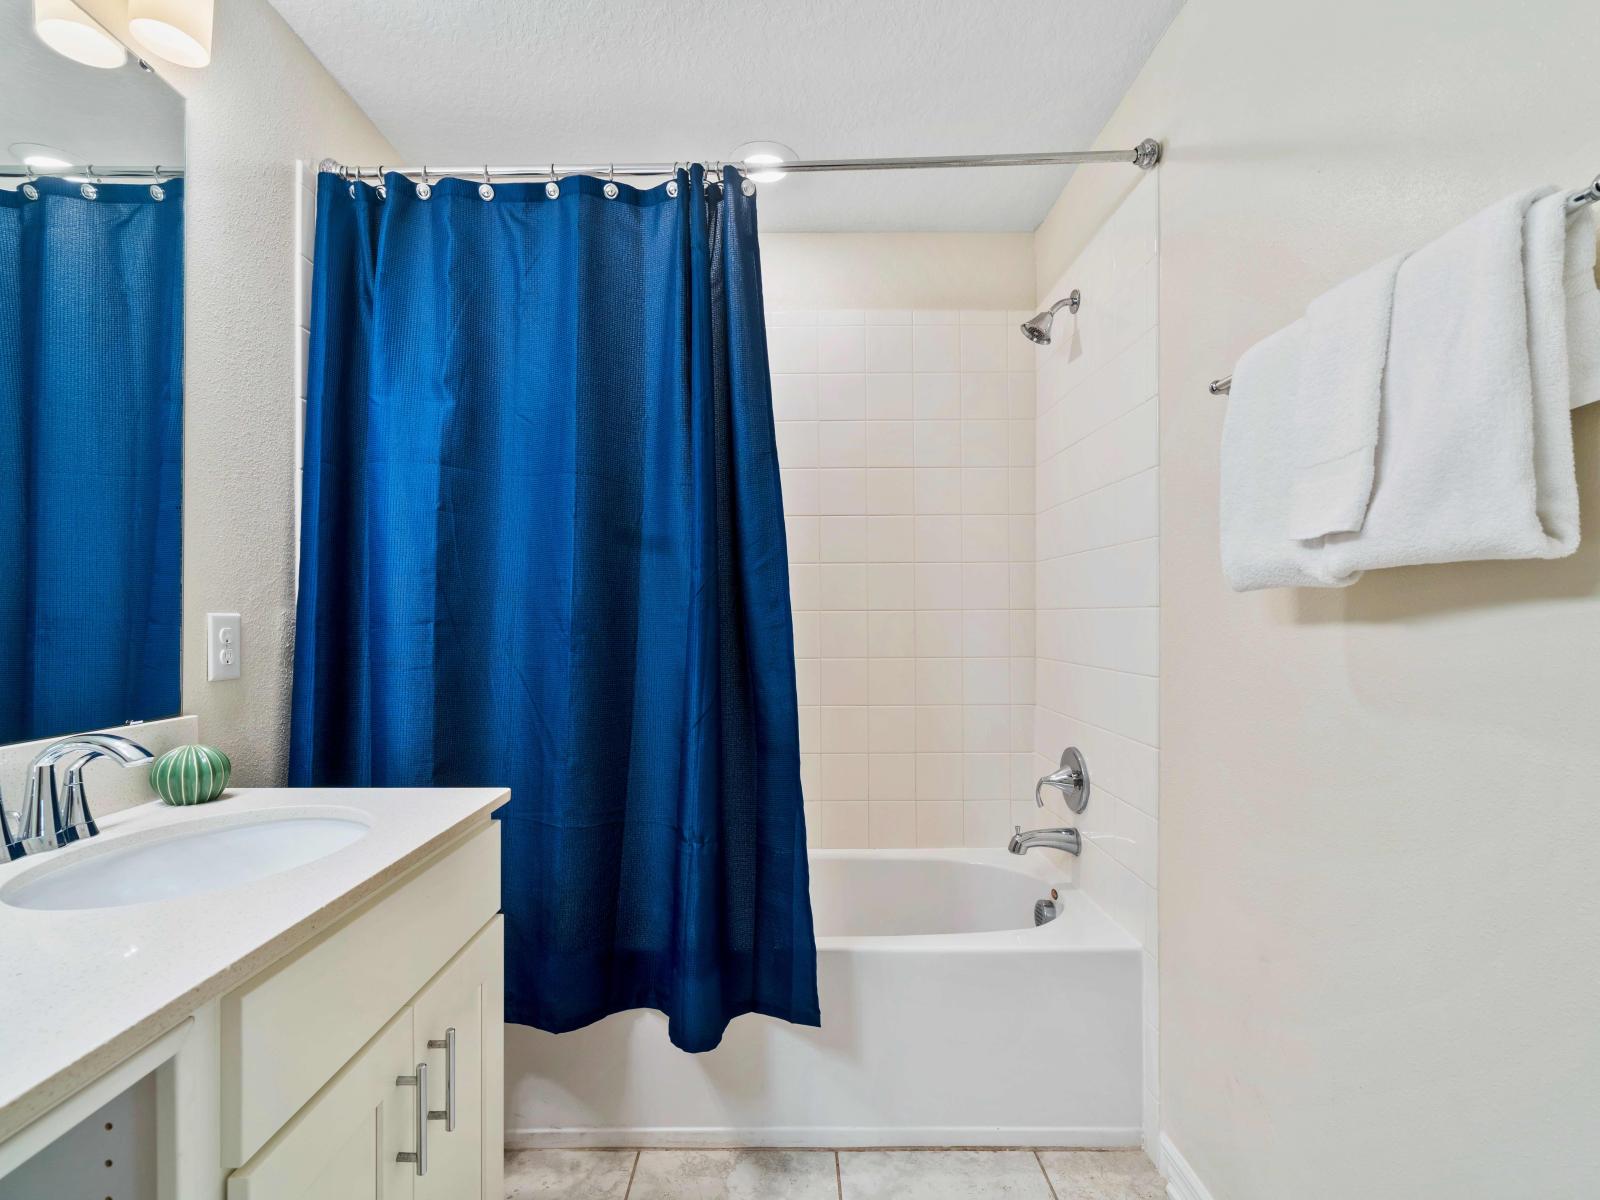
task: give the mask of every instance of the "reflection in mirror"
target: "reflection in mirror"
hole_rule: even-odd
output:
[[[173,715],[179,707],[180,537],[182,419],[183,101],[132,55],[122,66],[99,69],[62,57],[34,35],[30,3],[0,4],[0,743]]]

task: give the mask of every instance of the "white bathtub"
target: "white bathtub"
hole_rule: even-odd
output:
[[[618,1014],[580,1031],[558,1036],[511,1025],[506,1034],[506,1137],[510,1147],[731,1145],[822,1146],[951,1145],[1101,1146],[1138,1145],[1141,1119],[1140,949],[1135,941],[1098,908],[1064,883],[1045,855],[955,849],[904,851],[811,851],[812,897],[818,943],[822,1028],[799,1028],[754,1015],[737,1019],[716,1051],[688,1056],[668,1044],[664,1018],[653,1011]],[[1057,886],[1066,908],[1054,922],[1033,928],[1033,903]]]

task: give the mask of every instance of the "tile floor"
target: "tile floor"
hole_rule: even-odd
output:
[[[1164,1183],[1141,1151],[969,1150],[645,1150],[531,1150],[506,1153],[506,1200],[1164,1200]]]

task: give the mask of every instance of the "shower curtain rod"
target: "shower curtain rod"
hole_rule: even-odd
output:
[[[168,167],[160,164],[150,165],[105,165],[89,164],[40,169],[17,164],[0,164],[0,177],[30,177],[39,179],[68,176],[84,176],[92,180],[129,179],[140,181],[155,179],[164,180],[184,177],[184,170],[180,167]]]
[[[1566,210],[1569,215],[1588,205],[1600,202],[1600,174],[1589,185],[1568,195],[1566,199]],[[1233,378],[1232,374],[1209,382],[1208,391],[1212,396],[1230,395]]]
[[[761,164],[760,169],[794,173],[1052,165],[1095,163],[1128,163],[1142,170],[1150,170],[1161,160],[1161,143],[1147,138],[1130,150],[1072,151],[1019,154],[961,155],[916,157],[800,160],[776,164]],[[357,177],[391,171],[407,176],[483,178],[545,178],[584,175],[603,177],[651,177],[672,175],[683,163],[608,163],[568,164],[552,163],[530,166],[409,166],[369,168],[342,164],[327,158],[320,163],[320,170]]]

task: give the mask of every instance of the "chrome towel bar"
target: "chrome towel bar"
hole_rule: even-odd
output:
[[[1600,174],[1586,187],[1572,193],[1567,197],[1566,206],[1568,213],[1574,212],[1583,207],[1600,201]],[[1228,375],[1211,381],[1208,387],[1209,393],[1214,396],[1228,395],[1231,391],[1232,376]]]

